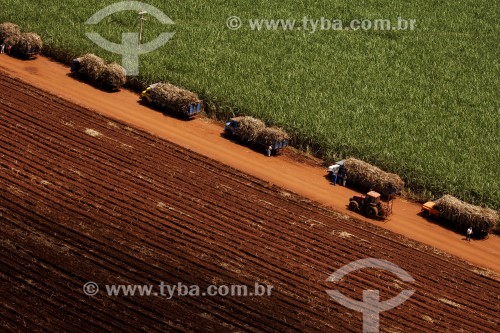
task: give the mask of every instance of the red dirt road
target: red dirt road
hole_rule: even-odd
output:
[[[221,126],[203,118],[187,122],[173,118],[139,104],[137,95],[128,91],[121,91],[117,93],[106,93],[93,88],[68,76],[69,69],[60,64],[41,57],[33,61],[22,61],[3,55],[0,59],[0,67],[12,75],[54,94],[113,118],[118,119],[139,128],[252,175],[338,210],[344,214],[357,217],[464,259],[474,264],[500,273],[500,237],[491,235],[488,240],[465,242],[463,236],[426,220],[417,215],[421,208],[418,204],[399,199],[394,202],[394,214],[387,222],[370,221],[345,209],[348,198],[356,192],[339,186],[333,187],[324,178],[324,168],[305,165],[284,156],[277,158],[268,158],[249,149],[233,143],[221,137]]]
[[[337,290],[349,297],[360,300],[364,289],[379,290],[382,302],[404,291],[412,288],[416,292],[404,304],[380,314],[381,332],[498,332],[500,327],[499,281],[459,258],[439,253],[422,244],[365,222],[344,216],[228,166],[99,114],[73,104],[8,77],[0,75],[0,286],[0,327],[6,332],[166,332],[358,332],[362,330],[360,313],[341,306],[326,294],[327,289]],[[114,296],[106,293],[106,285],[150,285],[160,294],[159,281],[169,285],[199,286],[203,291],[210,285],[272,285],[271,296],[174,296],[170,299],[160,296]],[[326,282],[327,277],[344,264],[367,257],[389,260],[408,272],[416,281],[406,282],[383,270],[364,269],[348,274],[339,283]],[[95,281],[102,289],[94,296],[85,295],[81,287],[88,281]]]

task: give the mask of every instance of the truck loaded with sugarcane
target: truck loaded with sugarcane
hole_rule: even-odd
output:
[[[490,209],[470,204],[450,195],[446,195],[435,201],[429,201],[423,204],[421,208],[421,215],[429,219],[441,222],[457,231],[464,233],[468,228],[472,228],[474,237],[479,238],[487,238],[492,229],[496,226],[499,220],[499,215],[497,211]]]
[[[8,54],[14,56],[24,59],[32,59],[42,52],[43,42],[41,38],[38,34],[30,32],[22,32],[17,24],[6,22],[0,24],[0,43],[4,52],[6,48]]]
[[[161,111],[177,115],[188,118],[192,118],[199,114],[203,109],[203,102],[199,99],[197,94],[168,83],[162,83],[161,82],[152,84],[141,93],[141,97],[144,102],[152,105]]]
[[[73,74],[95,86],[101,89],[111,91],[118,91],[126,82],[126,71],[122,66],[116,63],[111,63],[107,64],[103,59],[93,54],[89,53],[72,60],[71,67],[70,69]]]
[[[283,129],[276,127],[267,127],[263,121],[249,116],[243,116],[230,119],[225,125],[224,130],[225,137],[231,138],[244,144],[265,152],[267,156],[275,155],[281,153],[284,148],[288,146],[289,140],[288,134]]]
[[[404,181],[397,175],[393,173],[388,173],[373,165],[355,158],[350,157],[335,164],[339,166],[337,170],[341,171],[343,177],[351,184],[364,191],[368,191],[372,190],[380,193],[383,198],[390,199],[399,194],[400,194],[404,186]],[[328,172],[330,174],[335,171],[335,165],[329,167]]]

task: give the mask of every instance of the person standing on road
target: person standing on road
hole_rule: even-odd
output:
[[[471,240],[471,236],[473,233],[473,231],[472,227],[470,227],[467,229],[466,236],[466,240],[469,241]]]
[[[269,145],[266,150],[266,154],[269,158],[271,156],[272,152],[272,145]]]
[[[334,186],[336,186],[338,174],[338,169],[334,169],[332,173],[332,182]]]
[[[5,43],[2,43],[0,46],[0,54],[4,54],[5,52]]]
[[[338,177],[337,179],[339,183],[340,184],[344,186],[345,186],[346,182],[346,170],[344,166],[342,164],[339,168],[338,173]]]

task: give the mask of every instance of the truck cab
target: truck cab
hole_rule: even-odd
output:
[[[336,174],[337,176],[337,183],[341,184],[346,187],[347,179],[347,171],[344,165],[345,160],[340,160],[329,166],[327,170],[327,174],[329,179],[333,179],[333,175]]]
[[[436,203],[432,201],[428,201],[422,205],[421,212],[424,217],[434,218],[435,219],[439,218],[439,212],[435,207]]]
[[[232,137],[230,136],[235,136],[239,128],[239,124],[240,125],[238,121],[231,119],[225,123],[224,132],[227,136]]]
[[[152,84],[143,91],[142,90],[141,97],[141,98],[144,102],[151,103],[152,101],[150,94],[151,94],[151,90],[158,84],[156,83],[154,84]]]
[[[74,60],[73,58],[71,65],[71,69],[70,67],[71,72],[77,73],[80,70],[81,66],[80,62],[80,58],[75,58]]]

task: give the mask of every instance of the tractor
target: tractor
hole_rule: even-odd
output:
[[[349,205],[349,209],[354,211],[358,211],[370,218],[385,218],[392,214],[392,200],[387,203],[381,202],[381,194],[377,192],[373,191],[369,191],[366,195],[357,195],[350,198]]]

